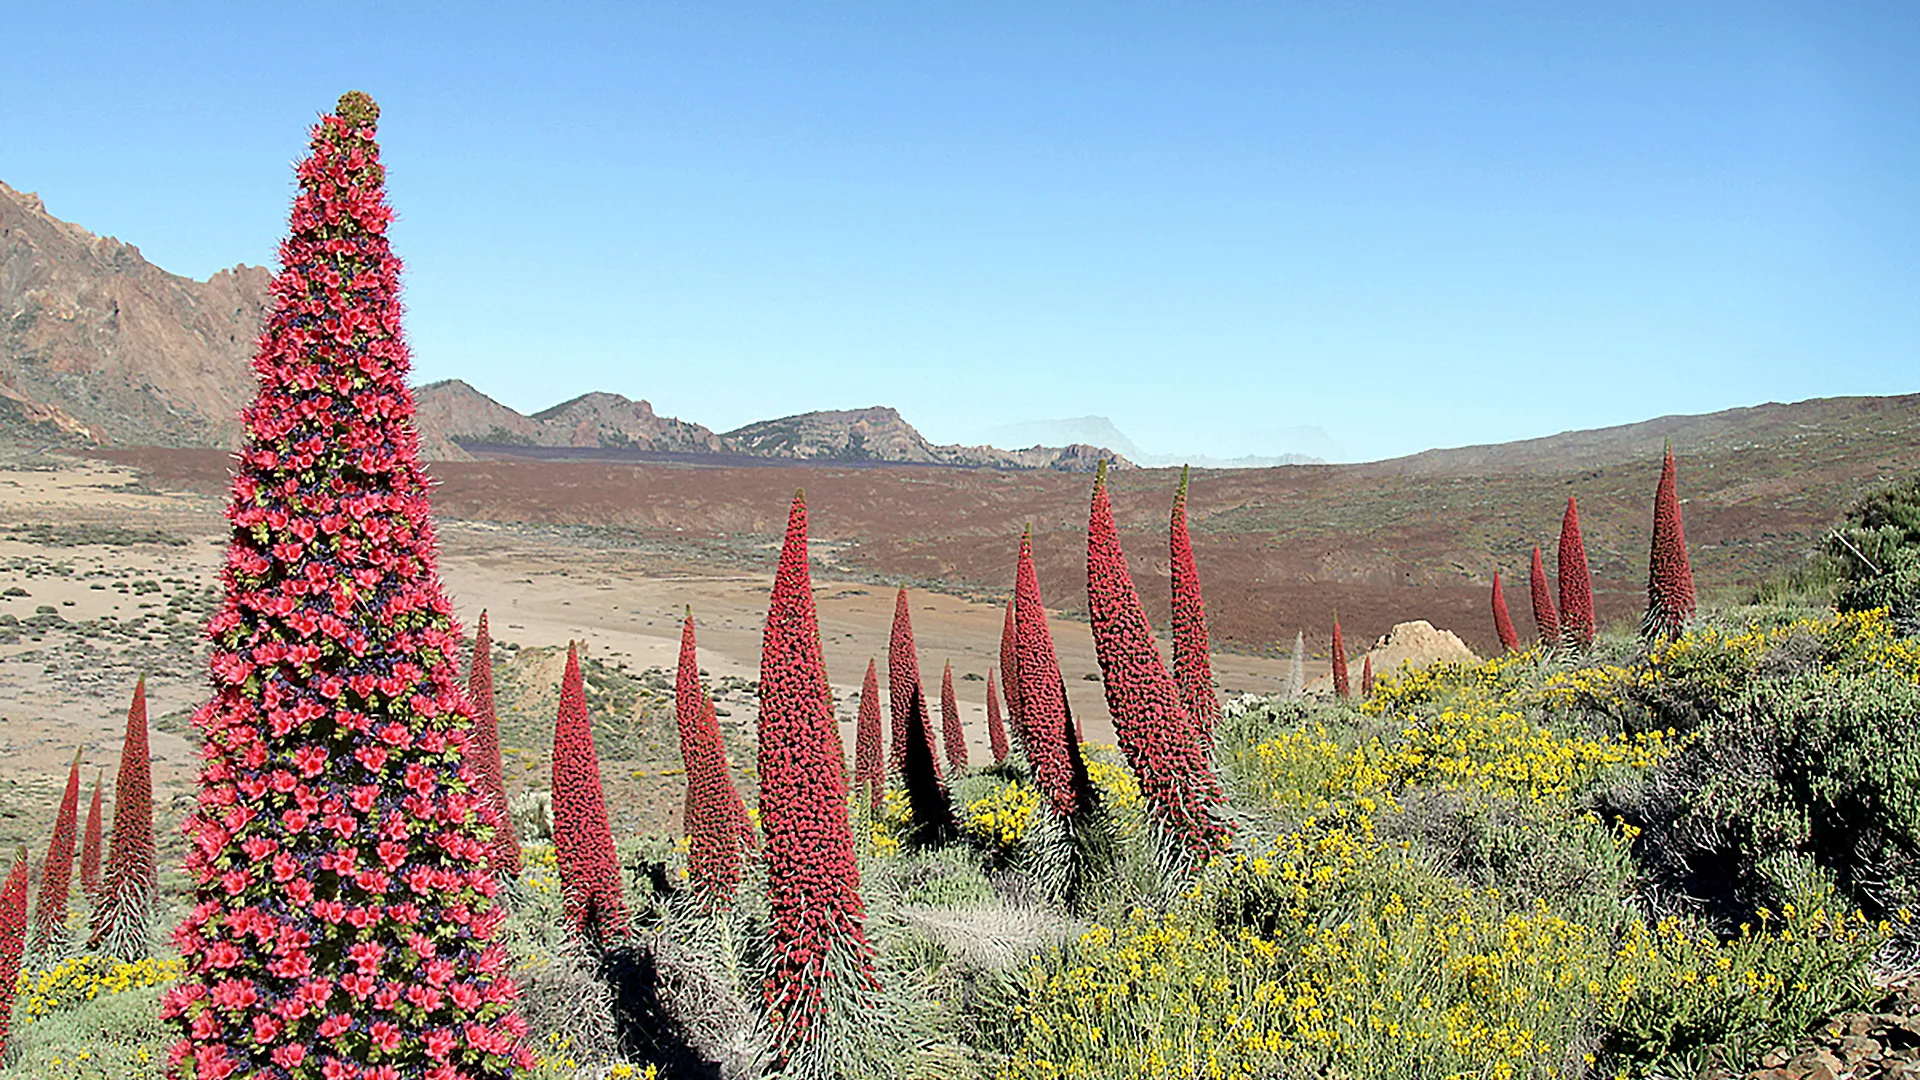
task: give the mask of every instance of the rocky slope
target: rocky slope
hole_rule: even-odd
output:
[[[0,184],[0,397],[8,420],[99,443],[186,446],[229,446],[239,437],[238,413],[253,393],[248,365],[264,313],[269,273],[263,268],[240,265],[201,282],[167,273],[145,261],[135,247],[51,217],[37,196]]]
[[[748,425],[724,435],[737,450],[748,455],[790,457],[813,461],[858,462],[886,461],[921,464],[1012,469],[1046,469],[1075,472],[1094,470],[1101,458],[1123,460],[1110,449],[1077,443],[1063,448],[1036,446],[1028,449],[1011,451],[985,446],[933,445],[892,408],[876,406],[860,410],[818,411]]]

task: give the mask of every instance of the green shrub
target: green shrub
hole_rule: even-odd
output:
[[[1644,872],[1669,903],[1702,911],[1727,933],[1762,907],[1779,908],[1804,890],[1831,884],[1845,902],[1880,920],[1920,905],[1920,723],[1920,686],[1905,672],[1884,669],[1856,672],[1828,669],[1757,681],[1733,707],[1702,725],[1695,740],[1658,769],[1642,788],[1616,793],[1617,810],[1645,830],[1635,850]]]
[[[1886,607],[1904,634],[1920,633],[1920,473],[1864,497],[1849,512],[1846,520],[1828,539],[1828,551],[1844,568],[1845,577],[1837,590],[1836,604],[1843,613]]]

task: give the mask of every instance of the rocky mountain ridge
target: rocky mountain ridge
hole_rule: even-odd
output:
[[[242,264],[200,281],[166,272],[146,261],[135,247],[50,215],[40,198],[0,183],[0,432],[103,446],[234,447],[242,434],[237,417],[254,393],[250,363],[269,302],[270,271]],[[857,463],[901,463],[1016,469],[1089,470],[1112,450],[1085,446],[1007,451],[986,447],[934,446],[891,408],[817,412],[760,422],[723,435],[697,423],[657,415],[649,402],[604,392],[588,393],[526,416],[457,379],[424,385],[416,390],[423,452],[429,460],[468,460],[473,446],[497,453],[525,447]]]

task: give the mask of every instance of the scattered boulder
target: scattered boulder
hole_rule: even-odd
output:
[[[1436,628],[1424,619],[1398,623],[1362,654],[1349,658],[1349,667],[1357,670],[1368,658],[1377,676],[1393,675],[1404,668],[1419,669],[1438,663],[1459,664],[1477,664],[1481,659],[1453,632]],[[1331,675],[1326,675],[1314,680],[1305,687],[1308,694],[1327,695],[1332,693]]]

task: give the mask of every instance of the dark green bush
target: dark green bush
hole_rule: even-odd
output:
[[[1761,907],[1777,907],[1829,884],[1848,902],[1875,918],[1893,918],[1900,909],[1920,906],[1920,709],[1920,687],[1896,672],[1853,673],[1828,669],[1757,681],[1732,708],[1703,722],[1695,738],[1640,786],[1610,794],[1607,807],[1643,829],[1634,853],[1662,905],[1698,911],[1729,933]]]

